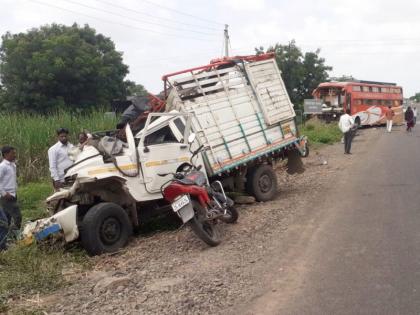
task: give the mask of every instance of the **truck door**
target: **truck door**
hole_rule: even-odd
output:
[[[172,178],[171,175],[164,177],[158,176],[159,173],[167,173],[176,172],[177,168],[182,164],[189,161],[191,153],[189,152],[188,139],[190,120],[189,116],[186,126],[182,123],[186,120],[178,121],[182,115],[166,114],[149,114],[149,116],[144,129],[145,131],[142,136],[139,145],[139,151],[141,166],[143,172],[146,189],[149,193],[159,193],[162,185]],[[170,119],[163,119],[161,123],[151,123],[152,119],[157,116],[162,116]],[[184,130],[180,130],[180,125],[184,125]]]

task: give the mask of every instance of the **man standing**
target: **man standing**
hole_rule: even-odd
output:
[[[79,143],[77,145],[78,148],[81,149],[82,149],[88,139],[88,136],[86,132],[80,132],[78,136]]]
[[[352,129],[354,125],[354,119],[350,116],[351,112],[350,109],[347,109],[345,114],[341,115],[339,122],[339,127],[341,131],[344,135],[344,148],[345,154],[351,154],[350,150],[351,150],[352,133]]]
[[[407,128],[406,130],[407,132],[411,132],[413,130],[411,130],[414,126],[414,115],[413,111],[409,105],[405,113],[405,119],[407,124]]]
[[[416,125],[417,111],[416,107],[414,107],[413,110],[413,121],[414,125]]]
[[[9,225],[13,222],[16,228],[20,229],[22,219],[20,210],[17,203],[17,185],[16,166],[15,162],[16,156],[16,149],[10,146],[4,146],[2,149],[3,160],[0,164],[0,204],[4,211],[6,215],[7,219]]]
[[[386,116],[387,124],[387,129],[388,133],[390,133],[392,129],[393,122],[393,118],[395,114],[391,107],[392,106],[389,106],[387,111],[385,115]]]
[[[59,128],[57,131],[58,142],[49,148],[48,152],[49,164],[50,171],[53,182],[54,189],[57,190],[62,187],[64,182],[65,170],[73,164],[73,163],[69,157],[69,150],[73,148],[72,144],[68,142],[68,135],[69,131],[65,128]]]

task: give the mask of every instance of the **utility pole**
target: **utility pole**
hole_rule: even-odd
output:
[[[229,55],[229,39],[228,28],[228,24],[225,24],[224,35],[225,52],[225,57],[228,57]]]

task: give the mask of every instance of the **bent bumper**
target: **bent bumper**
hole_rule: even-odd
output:
[[[73,205],[48,218],[40,219],[36,221],[28,223],[24,228],[23,233],[24,239],[29,239],[34,238],[38,241],[45,239],[50,236],[53,235],[59,236],[61,234],[66,242],[70,242],[76,240],[79,236],[79,230],[77,224],[77,205]]]

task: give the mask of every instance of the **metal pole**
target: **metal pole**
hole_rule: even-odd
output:
[[[229,55],[229,39],[228,28],[228,24],[225,24],[224,35],[225,51],[225,57],[228,57]]]

